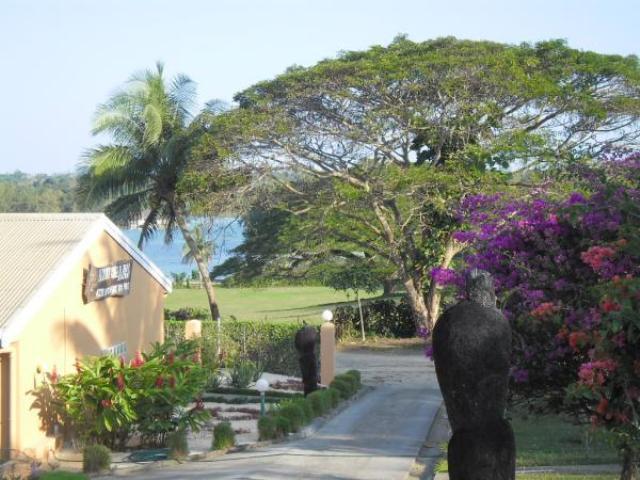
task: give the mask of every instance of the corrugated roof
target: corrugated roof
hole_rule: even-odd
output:
[[[24,214],[0,213],[0,330],[4,330],[20,310],[23,310],[45,283],[51,280],[54,272],[60,269],[60,265],[87,248],[90,243],[96,239],[99,233],[106,231],[170,292],[171,283],[154,264],[127,239],[118,228],[102,214],[71,213],[67,214]]]
[[[29,299],[31,293],[40,285],[55,266],[83,239],[94,224],[100,220],[101,215],[89,214],[0,214],[0,328],[2,328],[9,317]]]

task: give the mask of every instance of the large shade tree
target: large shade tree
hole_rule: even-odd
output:
[[[100,145],[89,150],[79,172],[78,185],[79,198],[87,205],[104,204],[106,214],[119,224],[142,223],[138,245],[142,249],[146,241],[164,227],[164,241],[170,244],[177,229],[182,233],[202,278],[208,297],[212,317],[219,321],[220,313],[212,284],[209,277],[207,260],[199,246],[189,222],[193,199],[183,193],[182,182],[189,177],[191,151],[202,133],[200,122],[194,122],[191,112],[195,99],[195,83],[185,75],[178,75],[170,81],[165,78],[163,66],[157,63],[156,68],[133,76],[125,86],[97,109],[92,130],[94,135],[109,135],[111,143]]]
[[[640,104],[640,71],[637,58],[576,51],[559,40],[518,46],[447,38],[418,43],[400,37],[387,47],[375,46],[366,51],[349,52],[307,68],[292,68],[275,79],[256,84],[235,96],[240,108],[225,116],[226,139],[237,146],[239,155],[261,171],[270,170],[287,191],[296,195],[296,216],[309,218],[319,231],[314,238],[338,240],[358,245],[372,257],[378,255],[394,265],[418,321],[430,326],[438,316],[440,290],[430,275],[434,267],[446,268],[464,247],[451,236],[459,221],[452,213],[457,203],[469,194],[507,188],[515,168],[545,168],[593,155],[618,144],[638,145]],[[301,187],[308,178],[323,182],[323,189]]]

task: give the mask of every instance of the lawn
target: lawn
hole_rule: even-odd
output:
[[[305,320],[309,322],[320,322],[322,310],[340,305],[355,303],[353,295],[348,296],[343,292],[326,287],[280,287],[258,288],[230,288],[216,287],[216,294],[223,318],[235,317],[239,320]],[[199,307],[208,308],[207,296],[203,289],[175,289],[167,298],[165,308],[174,309],[185,307]],[[373,294],[368,297],[377,296]]]
[[[42,480],[88,480],[89,477],[87,475],[80,473],[76,473],[60,471],[49,472],[45,473],[39,477]]]
[[[592,432],[590,427],[575,425],[562,416],[553,415],[535,416],[516,411],[511,420],[516,442],[516,467],[582,465],[619,464],[620,458],[603,432]],[[608,480],[618,477],[609,475],[597,475],[589,476],[565,474],[527,474],[518,476],[518,479],[535,480],[570,480],[577,479]],[[448,469],[446,456],[437,465],[437,472],[446,472]]]
[[[620,460],[617,453],[603,433],[592,432],[590,427],[574,425],[562,417],[553,415],[539,416],[527,416],[523,414],[518,414],[511,420],[516,439],[517,459],[517,466],[575,465],[598,464],[617,464]]]
[[[595,475],[573,474],[568,474],[564,473],[560,474],[545,473],[543,474],[528,474],[516,475],[517,480],[615,480],[619,479],[619,475],[609,474],[611,475]]]

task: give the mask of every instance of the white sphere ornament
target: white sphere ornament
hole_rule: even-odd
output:
[[[269,383],[266,379],[262,378],[260,378],[256,383],[256,389],[260,392],[266,392],[269,388]]]
[[[324,310],[322,314],[323,321],[330,322],[333,320],[333,314],[331,310]]]

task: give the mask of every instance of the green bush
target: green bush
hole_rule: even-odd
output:
[[[361,385],[361,375],[360,371],[356,370],[348,370],[344,375],[348,376],[354,379],[356,384],[359,386]]]
[[[305,420],[305,424],[306,424],[312,421],[314,417],[315,417],[313,408],[310,402],[308,402],[306,398],[304,398],[297,400],[292,400],[297,403],[301,406],[304,413]]]
[[[93,473],[102,471],[110,468],[111,462],[111,453],[109,449],[102,445],[89,445],[84,448],[83,453],[83,471],[87,473]]]
[[[330,387],[338,391],[342,399],[347,399],[354,395],[358,391],[361,386],[360,379],[360,373],[352,370],[343,374],[337,375],[331,383]]]
[[[330,387],[338,391],[340,395],[341,399],[346,399],[350,398],[353,393],[353,383],[349,380],[345,378],[341,377],[337,377],[331,382]]]
[[[272,415],[266,415],[259,418],[258,423],[259,440],[262,441],[275,439],[279,436],[280,432],[279,432],[276,420]]]
[[[341,398],[341,395],[339,391],[334,388],[331,388],[331,387],[326,390],[326,394],[329,400],[329,402],[331,406],[331,408],[333,408],[337,407],[340,402]]]
[[[255,363],[249,360],[238,357],[231,362],[231,367],[229,371],[230,381],[231,385],[236,388],[243,389],[248,387],[253,382],[258,370]]]
[[[277,431],[279,436],[284,436],[293,431],[292,425],[290,419],[282,415],[276,414],[274,416]]]
[[[169,450],[168,456],[172,459],[177,460],[183,459],[188,456],[189,452],[186,430],[180,429],[167,435],[167,446]]]
[[[51,404],[62,406],[57,412],[58,420],[88,444],[96,443],[123,450],[134,433],[138,432],[143,446],[161,447],[166,444],[167,434],[178,429],[199,430],[209,417],[209,413],[202,409],[185,409],[203,390],[209,373],[197,362],[198,344],[192,341],[186,341],[176,345],[171,342],[154,345],[148,354],[137,353],[130,364],[112,356],[92,357],[77,364],[77,373],[61,376],[56,383],[46,383],[41,387],[43,396],[47,390],[54,400]]]
[[[282,416],[288,419],[291,427],[291,432],[297,432],[305,423],[305,413],[303,408],[299,402],[293,401],[283,401],[278,405],[277,414],[278,416]]]
[[[164,316],[165,320],[178,321],[184,321],[188,320],[197,319],[202,321],[211,320],[211,314],[210,309],[206,308],[200,308],[187,307],[173,310],[165,308],[164,312]]]
[[[310,405],[312,409],[314,416],[321,416],[325,414],[331,407],[331,401],[328,397],[326,390],[317,390],[307,395],[306,400]]]
[[[366,334],[373,335],[400,338],[410,338],[416,335],[415,320],[411,309],[404,299],[399,302],[385,299],[363,303],[363,315],[365,319]],[[347,306],[336,307],[334,314],[334,323],[336,327],[336,335],[338,339],[355,334],[360,335],[360,317],[357,307]]]
[[[55,471],[45,472],[37,478],[40,480],[88,480],[89,478],[88,476],[81,473],[77,473],[57,470],[59,471]],[[11,478],[10,476],[6,478]]]
[[[230,423],[226,421],[220,423],[214,427],[214,435],[212,445],[212,449],[219,450],[233,447],[235,444],[235,433]]]

